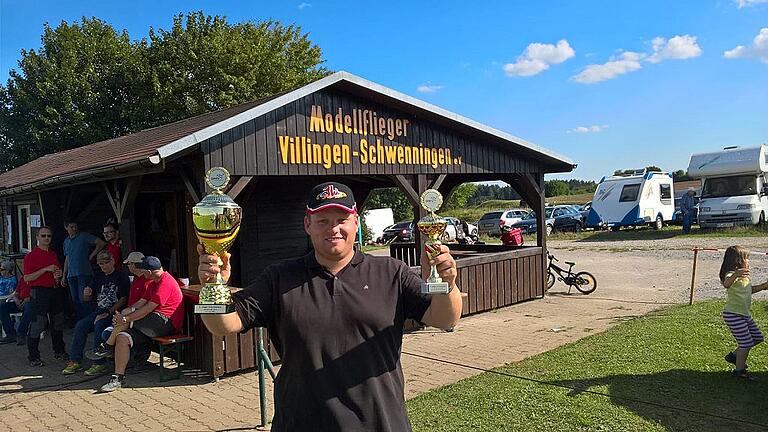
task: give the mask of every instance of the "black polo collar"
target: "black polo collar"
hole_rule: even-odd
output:
[[[315,251],[313,250],[306,254],[303,258],[304,263],[307,269],[315,271],[324,270],[326,269],[323,266],[319,264],[316,258]],[[355,248],[355,253],[350,263],[351,265],[355,267],[364,261],[365,255],[364,253],[356,249]]]

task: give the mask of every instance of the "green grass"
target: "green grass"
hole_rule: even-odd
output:
[[[618,325],[607,331],[520,362],[511,364],[416,397],[406,402],[414,431],[697,431],[752,431],[768,429],[768,371],[768,346],[758,345],[749,356],[752,373],[760,380],[752,382],[732,378],[729,373],[731,367],[722,358],[735,344],[719,316],[723,302],[703,302],[688,306],[671,307]],[[768,323],[767,302],[755,302],[753,309],[758,325],[765,330]],[[759,424],[745,424],[717,417],[744,420]]]

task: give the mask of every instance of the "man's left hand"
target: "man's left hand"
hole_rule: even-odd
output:
[[[421,263],[422,269],[426,269],[428,275],[431,265],[435,265],[439,274],[443,281],[448,283],[450,288],[454,286],[457,276],[457,272],[455,259],[452,256],[449,249],[446,245],[441,244],[437,245],[426,245],[421,255]],[[430,255],[435,256],[430,260],[425,249],[432,248]]]

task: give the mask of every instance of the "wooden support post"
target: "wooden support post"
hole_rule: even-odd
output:
[[[241,176],[237,181],[226,193],[234,200],[235,200],[254,178],[254,176]]]
[[[694,296],[695,283],[697,267],[698,247],[693,249],[694,252],[692,272],[691,281],[690,292],[689,305],[692,305]]]

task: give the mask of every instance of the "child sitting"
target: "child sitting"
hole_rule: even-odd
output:
[[[726,250],[719,274],[720,279],[723,285],[727,290],[727,299],[722,313],[725,323],[736,340],[738,348],[725,356],[725,360],[736,365],[733,373],[733,377],[752,379],[747,373],[747,366],[746,362],[750,349],[764,340],[763,336],[751,316],[751,298],[754,293],[768,288],[768,282],[754,286],[750,283],[749,274],[749,250],[739,246],[731,246]]]

